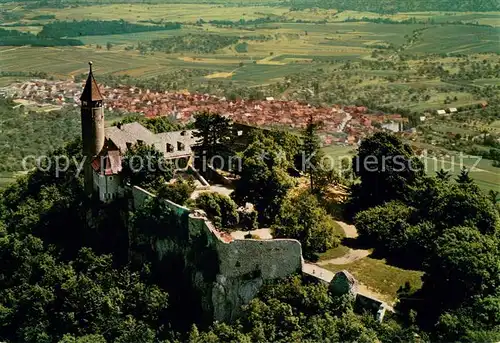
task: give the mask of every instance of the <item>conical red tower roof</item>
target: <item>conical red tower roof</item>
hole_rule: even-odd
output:
[[[84,87],[84,89],[80,98],[81,101],[89,101],[87,102],[96,101],[102,101],[103,99],[97,83],[95,79],[94,78],[92,71],[92,62],[89,62],[90,69],[86,83]]]

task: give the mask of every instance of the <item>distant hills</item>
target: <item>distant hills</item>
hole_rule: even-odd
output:
[[[291,7],[295,9],[318,8],[360,11],[364,11],[388,14],[398,12],[433,11],[458,11],[462,12],[471,11],[475,12],[488,11],[500,11],[500,1],[496,0],[401,0],[290,0]]]
[[[273,0],[263,1],[261,0],[256,2],[260,5],[279,6],[289,6],[293,9],[299,10],[309,8],[318,8],[374,12],[384,14],[389,14],[399,12],[442,11],[473,12],[500,11],[500,1],[496,0],[388,0]],[[251,0],[25,0],[21,1],[5,0],[0,0],[0,3],[15,2],[26,3],[28,8],[47,7],[65,7],[71,5],[86,5],[120,3],[168,4],[181,3],[189,3],[212,4],[243,5],[250,6],[255,3]]]

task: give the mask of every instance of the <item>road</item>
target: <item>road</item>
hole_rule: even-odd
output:
[[[352,117],[349,113],[345,112],[346,117],[344,118],[339,126],[339,132],[343,132],[347,124],[352,118]]]

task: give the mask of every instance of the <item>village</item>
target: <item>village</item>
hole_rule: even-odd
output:
[[[363,138],[377,130],[383,128],[393,132],[402,132],[406,129],[402,126],[409,121],[398,114],[385,115],[369,113],[369,109],[361,106],[348,106],[316,107],[294,101],[280,101],[268,96],[265,100],[240,100],[230,101],[225,98],[207,94],[194,94],[187,92],[155,92],[134,87],[121,87],[113,88],[100,84],[101,92],[106,99],[104,106],[108,113],[141,114],[149,118],[160,116],[169,116],[181,123],[192,122],[194,113],[206,111],[226,116],[239,123],[262,127],[277,127],[297,129],[304,128],[311,115],[316,122],[321,122],[320,134],[324,145],[356,145]],[[26,82],[19,82],[0,89],[0,94],[10,98],[31,110],[40,111],[49,111],[59,109],[64,106],[78,106],[84,84],[69,80],[68,81],[39,79]]]

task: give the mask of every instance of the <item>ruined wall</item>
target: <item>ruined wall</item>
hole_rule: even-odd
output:
[[[217,250],[219,257],[219,271],[212,292],[212,302],[214,306],[214,319],[219,320],[235,319],[239,314],[242,305],[246,304],[255,297],[265,281],[283,278],[301,271],[302,262],[301,247],[299,241],[288,239],[266,240],[235,240],[228,242],[217,241]]]
[[[181,257],[184,261],[182,273],[190,278],[192,286],[196,289],[199,302],[204,312],[210,315],[211,319],[221,321],[228,321],[236,318],[240,312],[241,306],[246,304],[255,297],[265,281],[274,279],[283,278],[301,271],[302,262],[301,245],[297,240],[286,239],[266,240],[232,240],[220,233],[206,217],[198,211],[191,212],[189,209],[166,200],[167,205],[174,210],[179,217],[187,217],[186,225],[182,229],[183,233],[155,240],[152,246],[158,260],[168,263],[168,259]],[[146,200],[154,195],[138,187],[133,187],[132,192],[134,208],[139,208]]]
[[[200,174],[202,174],[204,178],[208,179],[213,184],[222,184],[226,186],[231,186],[233,183],[233,181],[223,175],[216,169],[209,165],[205,166],[207,167],[201,169]],[[234,162],[234,167],[238,166],[237,162]]]
[[[132,189],[133,205],[135,210],[136,209],[143,205],[145,201],[151,198],[155,197],[155,195],[135,185]],[[165,200],[168,206],[176,212],[179,216],[190,213],[190,210],[186,207],[177,204],[169,200]]]

